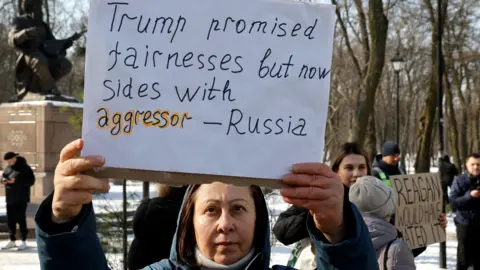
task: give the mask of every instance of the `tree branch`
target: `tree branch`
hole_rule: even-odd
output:
[[[359,76],[362,77],[362,70],[360,67],[358,59],[357,59],[351,46],[347,30],[345,25],[342,19],[339,9],[339,7],[336,0],[331,0],[331,3],[336,6],[336,11],[337,19],[342,31],[345,38],[345,43],[347,47],[350,57],[351,57],[354,64],[356,70]]]
[[[359,33],[355,28],[353,24],[350,19],[350,15],[349,10],[350,7],[347,6],[347,1],[344,1],[344,5],[346,18],[345,18],[352,31],[356,38],[359,43],[362,43]]]
[[[366,18],[364,10],[362,5],[362,1],[360,0],[354,0],[357,9],[359,20],[360,31],[362,39],[363,53],[364,60],[366,64],[365,63],[365,68],[368,64],[368,63],[370,56],[370,47],[368,35]]]
[[[434,10],[432,5],[431,0],[423,0],[423,1],[427,8],[427,10],[429,14],[429,19],[431,24],[434,25],[436,20],[434,19],[436,18]]]

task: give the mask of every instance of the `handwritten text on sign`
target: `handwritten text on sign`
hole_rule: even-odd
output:
[[[443,192],[438,174],[418,174],[414,175],[409,175],[391,176],[392,187],[397,192],[397,207],[395,219],[396,226],[402,233],[404,239],[412,249],[426,246],[431,244],[445,241],[445,231],[440,227],[439,219],[442,209]]]
[[[330,5],[296,2],[217,0],[171,0],[115,1],[91,1],[88,37],[83,138],[86,142],[84,154],[102,154],[106,156],[107,166],[112,167],[263,178],[279,178],[294,162],[319,161],[322,153],[329,94],[334,22],[334,8]]]

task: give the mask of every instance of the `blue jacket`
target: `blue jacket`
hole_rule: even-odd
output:
[[[480,218],[480,199],[471,197],[470,191],[471,193],[472,184],[468,175],[465,173],[456,178],[451,185],[450,202],[454,211],[456,211],[456,216],[454,219],[455,224],[465,225],[470,226],[475,218]]]
[[[96,232],[95,223],[95,217],[92,204],[85,205],[77,218],[69,224],[58,225],[51,223],[52,194],[41,203],[35,218],[36,224],[36,238],[41,267],[42,270],[56,270],[60,269],[77,270],[105,270],[109,269]],[[313,217],[309,215],[307,222],[307,229],[316,251],[318,270],[349,269],[363,269],[368,270],[379,269],[377,262],[375,250],[371,241],[368,229],[359,212],[353,204],[347,203],[345,207],[344,213],[347,224],[345,241],[337,244],[330,244],[319,230],[314,225]],[[270,234],[268,225],[264,236],[264,247],[254,257],[247,268],[251,270],[265,270],[270,269]],[[166,259],[148,266],[143,270],[193,270],[177,263],[176,244],[176,234],[172,244],[170,259]],[[273,266],[271,270],[294,270],[293,268],[282,266]],[[267,208],[265,200],[262,207]],[[268,220],[268,216],[264,217]]]

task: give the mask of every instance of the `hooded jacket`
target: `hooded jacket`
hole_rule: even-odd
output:
[[[378,263],[382,270],[412,270],[416,269],[413,253],[408,246],[403,240],[397,238],[397,230],[393,225],[382,219],[369,215],[364,215],[364,219],[369,230],[373,245],[377,253]],[[391,242],[388,253],[386,253],[386,247]],[[387,268],[384,269],[384,265],[385,259]]]
[[[109,269],[95,229],[95,218],[92,204],[85,205],[78,216],[68,224],[54,224],[51,220],[52,194],[42,202],[35,217],[36,229],[36,238],[40,263],[42,270],[66,269],[73,270],[105,270]],[[323,235],[314,225],[313,217],[309,215],[306,226],[312,242],[315,247],[318,270],[349,269],[378,269],[375,252],[366,226],[358,210],[351,204],[345,204],[344,213],[344,218],[346,225],[346,231],[345,240],[336,244],[330,244]],[[263,249],[256,251],[253,257],[245,270],[293,270],[293,268],[282,266],[274,266],[270,269],[270,237],[269,226],[266,226],[266,230],[263,236],[264,242]],[[177,262],[177,234],[175,234],[171,249],[170,258],[153,264],[144,268],[144,270],[194,270]],[[267,207],[264,199],[261,207]],[[265,216],[264,218],[268,221],[269,217]]]
[[[443,186],[445,187],[449,187],[452,185],[453,181],[455,178],[459,173],[459,172],[455,165],[451,163],[449,159],[445,157],[439,159],[439,169]]]
[[[34,184],[35,178],[33,171],[29,165],[24,157],[17,156],[17,161],[13,165],[6,168],[5,169],[2,176],[6,179],[15,178],[15,182],[12,184],[5,184],[6,194],[6,204],[13,204],[30,203],[30,187]]]

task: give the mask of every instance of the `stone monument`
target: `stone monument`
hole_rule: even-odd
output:
[[[8,44],[17,51],[19,56],[16,63],[14,84],[16,93],[8,103],[0,104],[0,156],[9,151],[14,151],[25,157],[34,170],[36,177],[36,181],[31,191],[31,203],[27,212],[29,216],[27,222],[30,229],[33,225],[32,214],[39,202],[53,191],[53,175],[61,150],[68,142],[81,137],[81,130],[75,130],[69,121],[71,116],[82,114],[83,105],[74,98],[62,95],[57,86],[59,80],[71,72],[72,65],[66,56],[67,49],[71,47],[74,41],[81,37],[84,33],[77,33],[66,39],[55,39],[49,26],[42,20],[42,0],[19,0],[21,12],[13,21],[8,37]],[[0,196],[4,196],[4,186],[0,185]]]
[[[16,95],[11,98],[10,102],[16,102],[24,100],[52,100],[72,102],[78,102],[73,98],[62,96],[55,83],[72,71],[72,64],[66,57],[67,50],[72,46],[74,41],[80,38],[84,33],[76,33],[66,39],[56,39],[53,34],[48,24],[43,21],[42,4],[42,0],[24,0],[20,2],[21,14],[14,18],[11,29],[8,36],[8,42],[11,47],[15,48],[19,55],[15,68],[15,83]]]

